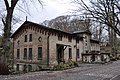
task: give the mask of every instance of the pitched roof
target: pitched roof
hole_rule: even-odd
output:
[[[87,33],[91,35],[93,34],[87,29],[82,29],[84,30],[74,31],[73,34],[76,34]]]
[[[45,29],[51,31],[55,31],[59,33],[60,32],[71,35],[73,34],[59,30],[47,27],[33,22],[29,21],[25,21],[16,31],[12,34],[11,38],[13,38],[17,32],[21,30],[23,27],[28,26],[30,25],[31,27],[31,25],[36,26],[36,27]]]
[[[47,27],[33,22],[29,21],[25,21],[12,35],[11,37],[12,39],[15,35],[16,34],[23,28],[26,26],[30,26],[28,25],[33,26],[44,29],[46,29],[46,30],[55,32],[60,33],[66,34],[74,36],[77,36],[74,34],[86,33],[90,34],[92,33],[88,30],[86,30],[76,31],[72,33],[66,32],[59,30]]]

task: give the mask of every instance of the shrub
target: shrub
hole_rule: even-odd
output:
[[[10,74],[9,67],[7,65],[0,63],[0,75],[6,75]]]
[[[69,69],[74,67],[78,67],[78,63],[77,62],[69,61],[69,62],[62,64],[64,63],[61,63],[53,67],[53,70],[64,70]]]

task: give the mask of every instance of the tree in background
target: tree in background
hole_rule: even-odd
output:
[[[2,2],[6,3],[3,5],[5,6],[6,14],[4,14],[4,17],[2,19],[3,27],[4,25],[3,32],[3,36],[1,46],[3,49],[2,53],[3,53],[4,58],[3,59],[3,63],[7,65],[8,65],[8,61],[10,61],[8,59],[10,58],[8,58],[10,54],[9,55],[10,45],[10,39],[11,33],[12,23],[14,19],[13,17],[14,11],[16,7],[17,6],[21,7],[18,9],[23,12],[25,12],[27,11],[24,11],[23,7],[21,6],[23,5],[19,5],[22,3],[26,9],[26,6],[28,10],[28,1],[26,0],[5,0]],[[36,0],[30,0],[32,4],[33,2],[33,5]],[[37,0],[40,4],[41,5],[42,5],[41,0]]]
[[[92,34],[92,38],[100,41],[106,41],[107,39],[106,35],[107,36],[106,30],[105,32],[106,26],[98,22],[94,21],[93,21],[89,18],[86,17],[86,15],[80,15],[82,16],[76,15],[65,15],[63,16],[59,16],[54,19],[50,20],[51,21],[46,20],[42,23],[41,24],[49,27],[52,28],[60,30],[67,32],[71,32],[84,30],[89,29],[93,35]]]
[[[54,19],[50,20],[48,23],[48,27],[54,28],[60,30],[67,32],[72,32],[86,29],[89,29],[90,25],[90,20],[85,18],[83,18],[83,16],[69,15],[65,15],[63,16],[59,16]]]
[[[120,14],[120,0],[88,0],[89,2],[89,4],[86,4],[86,2],[82,0],[74,0],[75,4],[77,4],[82,7],[83,12],[89,14],[89,17],[91,17],[95,20],[99,22],[108,26],[109,36],[109,41],[111,45],[111,53],[116,53],[116,41],[117,43],[116,39],[117,41],[116,32],[120,37],[120,28],[119,30],[120,26],[120,16],[119,18]],[[78,11],[78,12],[82,10],[80,9],[76,11]],[[112,55],[115,56],[115,54]]]

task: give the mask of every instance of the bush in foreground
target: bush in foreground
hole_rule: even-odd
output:
[[[76,67],[78,67],[78,63],[73,61],[69,61],[69,62],[62,64],[64,63],[61,63],[53,67],[53,70],[64,70]]]
[[[7,65],[0,63],[0,75],[6,75],[10,74],[9,67]]]

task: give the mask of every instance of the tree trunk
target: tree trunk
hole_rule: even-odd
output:
[[[4,32],[2,42],[2,44],[1,44],[3,48],[3,53],[4,57],[3,62],[4,64],[8,65],[8,61],[10,53],[9,54],[10,47],[9,45],[10,43],[11,28],[12,22],[13,12],[15,7],[18,1],[19,0],[11,0],[11,4],[9,4],[8,0],[4,0],[5,6],[6,6],[7,14],[5,19],[2,19],[2,21],[4,25]]]
[[[2,42],[3,50],[4,58],[4,62],[3,63],[7,64],[7,56],[9,55],[9,51],[10,47],[9,48],[10,38],[11,33],[10,35],[11,28],[12,16],[13,11],[11,10],[13,9],[9,9],[7,12],[7,14],[4,25],[4,32]]]

